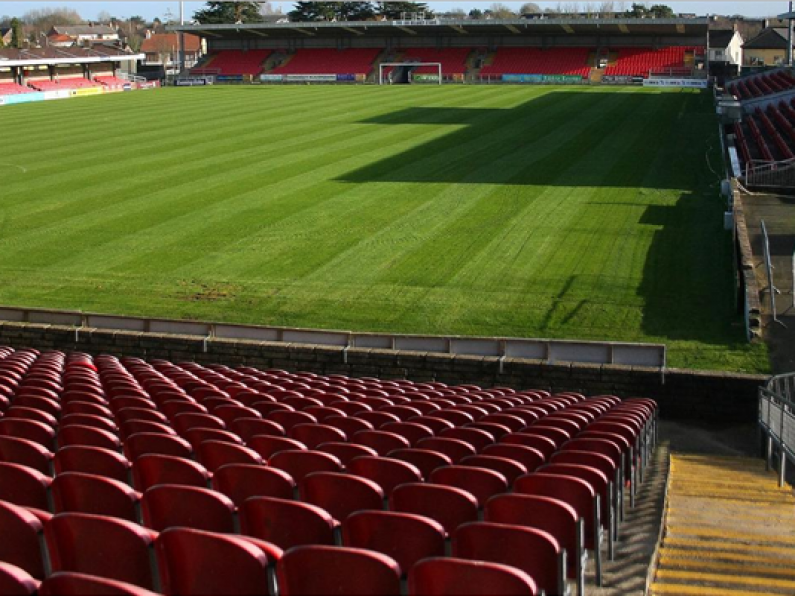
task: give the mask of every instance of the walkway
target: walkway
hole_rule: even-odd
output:
[[[707,455],[671,454],[671,460],[664,537],[651,595],[722,595],[729,596],[795,593],[795,498],[790,487],[779,488],[775,473],[766,471],[763,459]]]

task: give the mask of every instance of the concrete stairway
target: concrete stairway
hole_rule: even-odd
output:
[[[671,457],[664,535],[650,592],[654,595],[730,595],[795,594],[795,498],[790,487],[778,488],[776,474],[766,470],[763,459],[678,454]]]

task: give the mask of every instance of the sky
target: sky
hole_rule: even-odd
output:
[[[147,19],[162,18],[169,12],[176,18],[179,14],[179,1],[145,1],[141,2],[123,1],[0,1],[0,15],[20,16],[32,9],[68,7],[78,11],[85,20],[95,19],[100,12],[109,12],[112,16],[125,17],[140,15]],[[675,1],[653,0],[650,4],[660,3],[669,5],[678,13],[695,13],[701,16],[708,14],[722,14],[726,15],[741,14],[747,16],[773,16],[786,12],[788,8],[788,1],[752,0],[703,0]],[[486,8],[495,0],[487,0],[479,2],[449,0],[444,2],[434,1],[427,2],[432,9],[442,11],[454,8],[462,8],[467,11],[473,8]],[[185,18],[189,21],[193,13],[204,5],[204,2],[185,2]],[[535,1],[543,8],[554,8],[560,4],[571,4],[576,0],[550,1]],[[281,7],[284,12],[291,10],[294,2],[272,1],[274,8]],[[500,0],[500,2],[517,9],[527,0],[516,1]],[[585,0],[578,2],[581,6],[589,1],[597,5],[600,0]],[[625,4],[629,6],[632,0],[626,0]],[[614,0],[618,6],[622,0]]]

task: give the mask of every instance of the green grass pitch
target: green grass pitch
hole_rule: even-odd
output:
[[[669,346],[669,366],[752,371],[768,370],[765,347],[747,345],[735,306],[730,235],[721,228],[724,203],[718,194],[719,144],[711,99],[707,93],[618,88],[446,86],[378,87],[299,86],[168,89],[0,108],[0,304],[261,324],[394,332],[663,342]]]

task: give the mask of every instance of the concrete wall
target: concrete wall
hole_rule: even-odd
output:
[[[717,422],[756,422],[757,389],[767,378],[762,376],[712,372],[611,365],[550,363],[532,360],[357,348],[221,339],[204,339],[187,336],[75,328],[66,326],[0,322],[0,344],[41,349],[79,350],[94,354],[102,353],[205,363],[222,363],[230,366],[247,365],[259,368],[280,368],[292,371],[309,371],[321,374],[344,374],[352,376],[373,376],[386,379],[406,378],[418,381],[435,380],[451,384],[473,383],[484,387],[502,385],[517,388],[540,388],[554,391],[573,390],[590,395],[613,394],[623,397],[641,396],[654,398],[659,402],[662,416],[670,420],[707,419]]]

